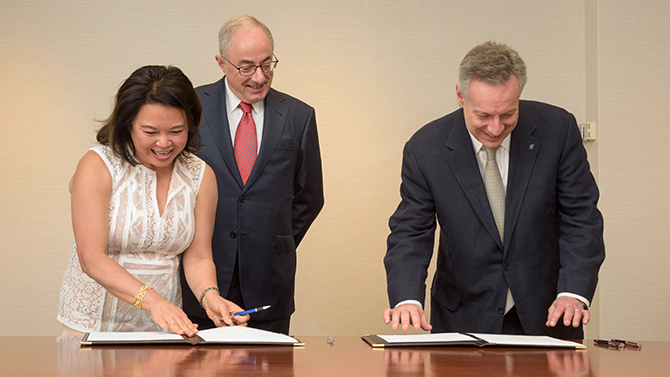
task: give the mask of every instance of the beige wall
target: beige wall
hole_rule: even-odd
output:
[[[670,182],[670,168],[664,151],[670,134],[667,115],[670,108],[670,74],[667,67],[670,56],[670,29],[667,20],[670,15],[670,2],[600,1],[597,7],[598,23],[598,102],[597,115],[600,127],[599,154],[599,181],[602,194],[601,207],[605,217],[605,232],[608,256],[601,275],[600,296],[600,330],[603,337],[614,335],[630,338],[666,340],[670,334],[670,323],[667,319],[670,311],[670,281],[667,276],[670,269],[670,233],[668,227],[670,212],[670,197],[666,194]]]
[[[79,158],[94,143],[95,120],[107,117],[117,85],[135,69],[144,64],[173,64],[183,69],[196,86],[218,80],[221,74],[214,60],[217,30],[224,20],[240,13],[251,13],[266,23],[274,33],[279,64],[273,85],[308,102],[316,108],[324,163],[326,206],[299,248],[296,303],[292,332],[299,335],[350,335],[390,331],[381,321],[381,312],[387,304],[383,265],[388,218],[397,205],[402,145],[420,126],[457,108],[454,91],[459,61],[472,46],[492,38],[517,48],[529,67],[529,82],[522,97],[549,102],[570,109],[580,122],[598,121],[599,139],[586,146],[603,195],[601,205],[606,221],[607,260],[601,272],[601,283],[588,336],[618,336],[641,340],[665,339],[670,333],[664,314],[668,312],[668,235],[664,226],[670,204],[661,191],[668,182],[665,166],[647,163],[667,135],[668,72],[661,64],[670,57],[667,1],[603,1],[409,1],[387,0],[256,1],[250,6],[238,1],[38,1],[5,0],[0,5],[0,256],[0,335],[55,335],[60,330],[55,318],[59,287],[71,240],[67,183]]]

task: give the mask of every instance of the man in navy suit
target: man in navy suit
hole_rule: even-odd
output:
[[[385,259],[390,307],[384,311],[384,321],[394,329],[414,327],[435,332],[465,332],[548,335],[563,338],[583,338],[583,327],[590,319],[589,307],[596,288],[599,269],[605,257],[602,216],[597,207],[599,192],[591,172],[574,116],[564,110],[547,104],[519,99],[526,80],[525,64],[516,51],[503,44],[487,42],[472,49],[461,62],[456,93],[460,109],[428,124],[415,133],[405,146],[402,167],[401,202],[389,222],[391,232]],[[431,319],[429,324],[423,309],[428,268],[433,252],[436,224],[440,224],[436,271],[431,286]]]
[[[296,267],[296,249],[324,205],[321,159],[314,109],[301,101],[271,88],[275,65],[279,62],[274,55],[274,43],[271,32],[263,23],[248,15],[240,15],[225,23],[219,33],[220,53],[216,59],[225,76],[217,82],[195,88],[204,109],[199,133],[204,146],[197,154],[216,172],[219,196],[212,247],[220,294],[244,308],[252,308],[271,305],[270,309],[252,314],[249,326],[288,334],[291,315],[294,311],[294,287]],[[186,284],[182,284],[184,310],[200,329],[218,326],[209,319]]]

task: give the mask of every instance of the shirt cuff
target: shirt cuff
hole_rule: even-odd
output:
[[[564,297],[571,297],[576,299],[580,301],[584,304],[584,308],[585,310],[589,310],[590,306],[590,301],[583,297],[579,295],[571,293],[566,292],[562,292],[557,295],[557,298]]]
[[[419,301],[415,300],[406,300],[399,302],[394,308],[394,309],[401,305],[408,304],[413,304],[419,306],[422,310],[423,308],[423,307],[421,303]]]

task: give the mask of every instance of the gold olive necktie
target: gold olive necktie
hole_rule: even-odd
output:
[[[501,176],[496,159],[497,148],[492,149],[485,146],[487,157],[487,161],[484,176],[484,182],[488,199],[499,232],[500,240],[504,243],[505,204],[505,190],[503,185]],[[514,301],[510,290],[508,287],[505,309],[505,315],[514,305]]]

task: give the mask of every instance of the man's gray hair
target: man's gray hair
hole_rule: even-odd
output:
[[[270,40],[273,52],[274,50],[274,41],[271,32],[261,21],[250,15],[243,14],[235,17],[227,21],[219,30],[219,52],[222,57],[226,57],[227,52],[231,46],[233,38],[237,31],[244,29],[249,29],[255,27],[260,27],[266,34]]]
[[[475,47],[465,56],[460,65],[459,70],[459,89],[464,99],[467,100],[469,92],[470,86],[472,80],[480,80],[490,85],[505,85],[512,75],[516,76],[519,82],[520,88],[522,92],[527,80],[526,69],[524,61],[515,50],[504,44],[489,41]]]

